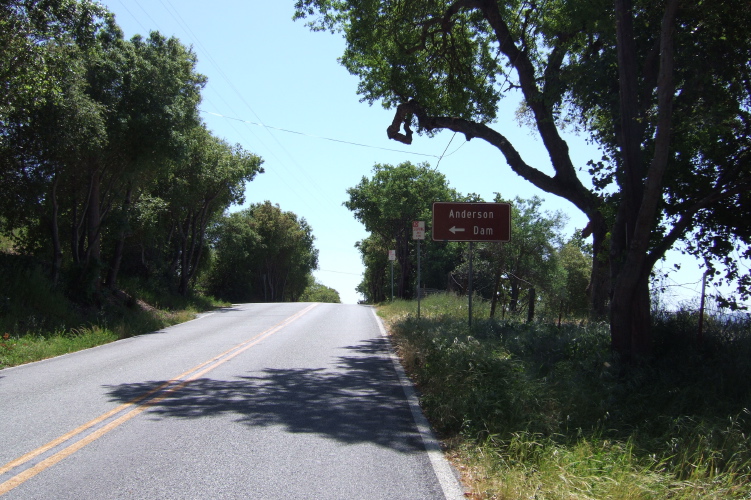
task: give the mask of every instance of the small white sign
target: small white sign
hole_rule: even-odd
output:
[[[413,240],[425,240],[425,221],[413,221],[412,225],[413,233]]]
[[[395,261],[396,259],[396,251],[394,250],[389,250],[388,259],[391,261]]]

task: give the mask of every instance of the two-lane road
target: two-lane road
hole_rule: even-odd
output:
[[[218,498],[259,499],[414,499],[463,498],[461,487],[440,455],[394,359],[373,309],[350,304],[241,304],[168,329],[54,359],[0,371],[0,494],[5,498],[158,498],[195,499]]]

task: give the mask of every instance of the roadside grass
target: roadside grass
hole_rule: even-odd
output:
[[[105,344],[120,339],[112,330],[98,327],[89,327],[64,331],[54,332],[47,334],[28,334],[17,337],[12,337],[7,332],[0,341],[0,369],[40,360]]]
[[[125,280],[117,292],[103,291],[101,305],[85,307],[72,301],[52,286],[38,267],[22,266],[10,270],[6,267],[0,270],[5,285],[0,294],[0,369],[56,356],[100,345],[117,340],[160,330],[169,326],[191,320],[200,312],[229,304],[199,295],[184,297],[171,294],[165,290],[155,290],[146,284],[133,280]]]
[[[488,304],[475,303],[472,331],[468,327],[466,299],[444,294],[427,298],[421,304],[421,319],[416,319],[417,303],[398,301],[379,308],[404,365],[420,391],[423,410],[448,448],[474,498],[511,499],[523,498],[568,499],[662,499],[751,498],[751,411],[751,321],[747,318],[706,318],[704,343],[696,344],[697,314],[687,311],[655,313],[655,355],[634,367],[621,366],[610,354],[608,325],[588,323],[557,326],[542,321],[529,324],[483,319],[488,317]]]

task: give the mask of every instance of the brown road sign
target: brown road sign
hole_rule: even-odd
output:
[[[498,241],[505,242],[510,241],[511,227],[511,205],[506,203],[474,203],[452,202],[434,202],[433,209],[432,240],[437,241]]]

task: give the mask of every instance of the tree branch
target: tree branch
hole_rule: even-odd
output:
[[[647,264],[653,266],[673,245],[676,241],[682,237],[693,221],[694,216],[700,211],[708,208],[717,203],[730,198],[734,196],[751,190],[751,178],[746,178],[734,183],[731,188],[723,191],[721,187],[710,191],[706,196],[689,207],[683,210],[679,219],[672,227],[669,233],[661,239],[660,243],[647,255]]]
[[[479,8],[479,2],[476,0],[458,0],[449,6],[441,17],[434,17],[418,24],[422,26],[422,34],[420,38],[420,43],[416,44],[412,48],[406,49],[407,54],[411,54],[427,48],[426,43],[431,34],[430,27],[440,26],[440,32],[447,33],[451,31],[452,17],[463,9]]]
[[[570,189],[581,190],[585,189],[578,178],[569,154],[568,146],[560,135],[556,125],[551,103],[547,102],[544,95],[538,87],[534,64],[525,51],[519,49],[508,25],[504,20],[499,9],[497,1],[492,0],[481,1],[480,9],[493,30],[499,44],[499,48],[516,70],[519,77],[519,82],[525,101],[534,114],[537,129],[550,157],[552,165],[556,172],[556,177],[559,181],[568,184]],[[562,45],[557,45],[547,62],[554,67],[562,62],[565,56],[565,52]]]
[[[569,154],[568,146],[559,133],[550,104],[537,86],[535,67],[527,53],[519,49],[509,27],[503,19],[497,3],[491,0],[457,0],[449,6],[440,21],[444,27],[455,14],[464,9],[474,9],[481,12],[495,33],[500,49],[517,71],[521,89],[527,104],[533,112],[538,131],[549,155],[556,175],[551,177],[526,164],[518,153],[504,136],[483,124],[457,118],[429,116],[414,99],[398,105],[393,121],[387,129],[388,138],[411,145],[413,133],[410,126],[416,116],[420,129],[427,130],[447,129],[463,133],[468,140],[479,137],[496,146],[504,155],[512,170],[541,189],[569,200],[591,218],[600,206],[597,198],[583,186],[577,175]],[[564,59],[566,52],[561,44],[554,49],[550,62],[553,68],[558,68]],[[546,74],[552,78],[548,93],[553,91],[555,77],[551,71]],[[427,31],[422,35],[427,38]]]
[[[661,42],[660,71],[658,79],[658,118],[655,142],[655,150],[644,186],[641,205],[639,210],[633,237],[633,243],[640,247],[639,254],[647,248],[658,203],[662,198],[662,180],[667,167],[670,155],[672,115],[672,107],[674,91],[673,74],[674,60],[673,47],[674,29],[677,6],[677,0],[669,0],[664,14],[661,35]]]
[[[415,100],[411,100],[398,106],[392,123],[387,129],[388,138],[407,144],[411,144],[413,132],[409,125],[415,117],[420,130],[431,131],[445,129],[464,134],[467,142],[474,138],[479,138],[491,144],[501,151],[513,171],[542,190],[564,198],[571,202],[591,218],[595,215],[599,207],[599,202],[595,196],[579,184],[572,184],[564,180],[557,174],[552,177],[527,164],[505,136],[484,124],[470,121],[463,118],[430,116]],[[401,133],[400,128],[403,124],[405,133]]]

